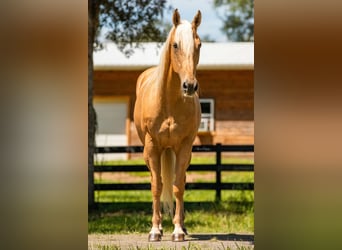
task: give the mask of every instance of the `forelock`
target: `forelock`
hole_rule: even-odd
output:
[[[194,48],[194,41],[192,25],[187,21],[186,20],[182,20],[180,24],[177,27],[175,32],[175,36],[174,38],[175,42],[180,43],[180,46],[189,54],[193,52]]]

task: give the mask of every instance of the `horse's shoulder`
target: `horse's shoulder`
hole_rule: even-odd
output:
[[[151,75],[153,74],[156,69],[156,66],[149,68],[142,72],[139,76],[137,80],[137,94],[141,88],[143,88],[144,85],[149,82],[148,79],[151,79]]]
[[[138,78],[138,83],[140,80],[140,82],[146,79],[147,77],[148,79],[155,70],[156,70],[156,66],[149,68],[144,71],[140,74]]]

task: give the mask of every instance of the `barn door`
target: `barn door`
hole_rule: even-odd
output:
[[[128,146],[128,141],[126,127],[127,129],[126,122],[128,115],[128,98],[108,97],[101,97],[97,98],[94,98],[94,107],[96,112],[97,118],[96,146]],[[127,159],[127,153],[120,154],[99,154],[95,160],[100,161],[104,161],[120,159]]]

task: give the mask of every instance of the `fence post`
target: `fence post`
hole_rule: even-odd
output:
[[[216,201],[221,201],[221,155],[222,151],[221,147],[221,143],[217,143],[216,146]]]

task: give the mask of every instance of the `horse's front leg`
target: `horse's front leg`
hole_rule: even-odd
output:
[[[162,190],[161,170],[160,159],[160,151],[151,143],[145,143],[144,152],[144,158],[147,165],[150,171],[151,175],[151,185],[153,214],[152,219],[152,228],[149,234],[148,241],[160,241],[162,236],[161,225],[160,198]]]
[[[172,241],[184,241],[186,232],[184,225],[184,202],[183,198],[185,189],[186,175],[186,170],[190,163],[191,157],[192,145],[188,146],[183,146],[180,150],[176,156],[176,176],[175,181],[173,187],[173,191],[175,196],[176,202],[176,206],[175,213],[173,221],[174,225],[174,230],[172,236]]]

